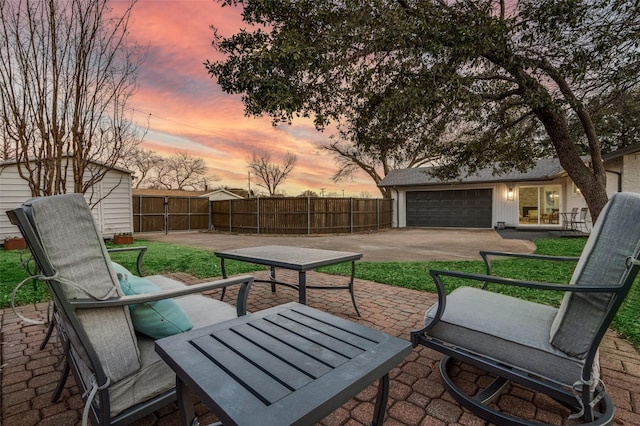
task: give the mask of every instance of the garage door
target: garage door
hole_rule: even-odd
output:
[[[492,189],[476,189],[471,190],[426,191],[414,192],[407,192],[407,226],[424,227],[459,227],[492,228]]]

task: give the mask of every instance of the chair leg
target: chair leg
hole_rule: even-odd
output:
[[[56,402],[59,398],[63,389],[70,372],[70,367],[68,359],[65,359],[63,370],[61,373],[60,379],[53,393],[51,398],[51,402]]]
[[[486,388],[473,397],[477,400],[483,404],[488,404],[492,402],[502,394],[506,389],[511,381],[501,377],[498,377]]]
[[[440,363],[440,371],[444,386],[457,402],[479,417],[499,426],[539,426],[544,424],[536,421],[530,421],[510,415],[494,409],[490,407],[483,402],[483,398],[492,394],[496,396],[494,390],[498,388],[504,388],[504,384],[499,382],[506,379],[498,379],[484,391],[475,396],[471,396],[462,391],[453,381],[448,372],[447,367],[453,360],[450,356],[444,355]],[[600,402],[601,412],[592,412],[590,415],[593,419],[586,419],[586,423],[579,423],[583,426],[609,426],[613,424],[615,410],[609,395],[605,394]]]
[[[43,350],[47,344],[51,336],[56,322],[55,317],[56,316],[52,317],[50,321],[44,338],[39,347],[40,350]]]

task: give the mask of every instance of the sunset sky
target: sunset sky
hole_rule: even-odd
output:
[[[242,27],[240,8],[222,7],[213,0],[140,0],[133,9],[130,38],[141,45],[148,47],[148,56],[138,75],[139,88],[129,105],[135,110],[134,120],[143,125],[149,116],[149,131],[142,146],[166,156],[176,151],[185,151],[206,161],[212,173],[222,178],[210,186],[248,187],[247,159],[254,150],[264,149],[271,153],[273,162],[281,163],[285,153],[289,150],[298,156],[298,162],[290,177],[279,189],[292,197],[308,189],[319,193],[334,193],[347,196],[359,196],[364,191],[373,197],[381,196],[372,181],[363,173],[352,180],[333,184],[330,179],[336,169],[332,156],[317,154],[313,144],[328,140],[329,134],[317,132],[309,121],[297,120],[292,126],[284,125],[274,128],[269,117],[255,118],[246,117],[239,95],[226,95],[208,74],[203,64],[207,60],[216,60],[219,54],[211,47],[212,33],[210,25],[218,26],[221,35],[229,36]],[[114,0],[114,9],[126,3]]]

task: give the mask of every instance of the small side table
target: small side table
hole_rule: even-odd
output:
[[[389,392],[389,371],[400,363],[412,350],[409,342],[300,304],[293,302],[232,320],[155,341],[156,351],[176,373],[176,390],[182,425],[191,425],[194,419],[192,392],[196,394],[225,426],[240,425],[282,426],[287,425],[310,425],[319,421],[348,401],[373,382],[379,380],[374,417],[372,425],[382,425]]]

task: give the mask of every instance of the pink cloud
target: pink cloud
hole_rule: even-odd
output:
[[[281,187],[288,195],[296,195],[307,189],[320,193],[320,188],[325,188],[325,193],[333,192],[357,197],[363,190],[373,196],[379,196],[379,192],[370,179],[362,174],[351,181],[334,184],[330,179],[337,169],[331,156],[317,154],[314,144],[327,140],[328,134],[317,132],[309,121],[299,120],[291,126],[272,127],[269,117],[253,118],[245,117],[240,96],[225,94],[207,73],[203,62],[220,58],[211,45],[213,33],[209,26],[216,25],[221,35],[231,35],[243,26],[238,8],[222,7],[214,0],[184,1],[141,0],[133,8],[130,39],[148,48],[147,58],[139,73],[139,89],[129,105],[135,110],[134,119],[143,124],[149,119],[149,131],[143,146],[165,155],[178,151],[186,151],[207,161],[212,173],[222,177],[213,186],[247,187],[247,172],[246,161],[252,151],[262,149],[272,153],[272,160],[279,163],[288,150],[298,155],[297,165],[290,178]],[[120,6],[125,3],[114,2],[114,12]]]

